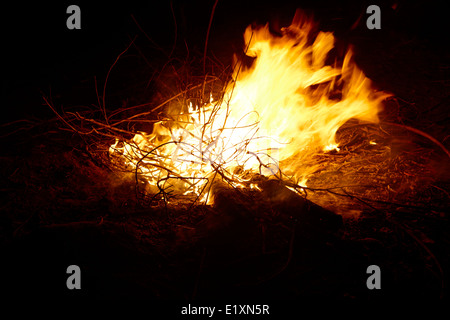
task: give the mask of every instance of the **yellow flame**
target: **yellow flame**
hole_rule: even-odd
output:
[[[352,117],[377,123],[381,101],[388,95],[373,90],[370,81],[352,60],[352,51],[348,51],[341,64],[330,65],[327,60],[336,40],[331,32],[313,32],[314,24],[297,12],[290,26],[281,30],[281,36],[272,36],[268,26],[254,28],[249,25],[244,35],[248,56],[255,58],[252,67],[246,70],[237,67],[231,82],[227,86],[223,99],[215,102],[211,96],[209,102],[200,106],[188,105],[186,109],[181,108],[171,119],[157,122],[151,134],[140,132],[135,135],[131,142],[124,142],[119,148],[119,141],[110,147],[110,153],[120,155],[126,165],[139,172],[148,181],[148,191],[154,192],[167,187],[186,195],[190,194],[201,195],[200,200],[206,201],[205,187],[220,171],[234,187],[243,186],[247,181],[243,173],[250,170],[266,175],[276,174],[280,171],[287,172],[304,186],[312,170],[302,166],[304,159],[321,150],[339,150],[335,138],[336,130]],[[254,183],[249,187],[258,189]]]

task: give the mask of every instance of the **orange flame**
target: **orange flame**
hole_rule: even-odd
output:
[[[306,158],[321,150],[339,150],[334,137],[337,131],[350,117],[377,123],[381,102],[389,95],[373,90],[370,81],[352,60],[352,51],[348,51],[341,66],[332,66],[326,63],[335,41],[333,34],[329,32],[313,32],[314,24],[297,12],[290,26],[281,30],[281,36],[272,36],[268,26],[253,28],[249,26],[244,35],[248,56],[255,58],[252,67],[247,70],[236,69],[233,79],[226,88],[223,99],[216,102],[211,98],[208,104],[200,106],[189,105],[187,110],[179,112],[169,120],[159,121],[151,134],[140,132],[129,142],[116,142],[110,149],[111,154],[119,155],[126,164],[146,179],[148,192],[153,193],[169,186],[171,190],[183,194],[194,194],[206,201],[206,185],[219,175],[234,186],[242,186],[245,181],[245,172],[259,172],[265,175],[279,174],[280,170],[303,185],[313,170],[302,165]]]

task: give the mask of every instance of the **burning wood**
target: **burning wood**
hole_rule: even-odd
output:
[[[6,274],[19,267],[17,274],[29,274],[28,266],[36,261],[55,266],[48,279],[66,269],[65,260],[80,264],[81,272],[94,270],[93,280],[108,273],[94,294],[113,296],[119,293],[157,297],[271,297],[302,298],[306,295],[365,298],[370,287],[358,276],[377,265],[383,274],[393,274],[387,296],[443,295],[447,257],[446,232],[441,228],[448,219],[448,168],[441,156],[449,156],[444,137],[421,123],[403,119],[405,102],[397,98],[387,100],[385,111],[379,115],[386,93],[376,91],[369,80],[353,61],[351,49],[340,57],[332,33],[319,31],[314,22],[297,13],[291,24],[276,35],[271,33],[268,26],[248,27],[244,35],[246,56],[238,60],[230,72],[224,67],[206,74],[207,59],[203,60],[203,73],[197,78],[187,71],[190,61],[166,62],[174,71],[167,75],[169,81],[157,80],[175,91],[172,95],[158,89],[155,100],[135,101],[123,101],[118,110],[106,105],[106,83],[112,74],[109,69],[103,89],[98,97],[98,107],[58,112],[49,96],[44,101],[57,114],[70,134],[46,130],[47,143],[58,145],[48,148],[40,136],[20,135],[33,154],[22,162],[18,157],[2,159],[6,195],[4,207],[12,211],[3,217],[4,242],[13,244],[4,260],[12,263]],[[112,65],[134,48],[144,57],[134,38]],[[19,296],[32,285],[26,278],[17,289]],[[384,62],[394,62],[393,55],[381,56]],[[377,67],[389,69],[392,63],[377,63]],[[10,139],[9,144],[20,146],[21,140]],[[421,90],[404,85],[407,93]],[[32,286],[38,290],[29,294],[35,299],[41,286]],[[126,66],[134,81],[139,78]],[[169,56],[179,58],[177,48]],[[399,290],[407,281],[415,284]],[[392,52],[381,46],[378,52]],[[125,286],[118,285],[125,279],[130,280]],[[51,121],[51,130],[59,121]],[[147,71],[141,74],[147,80]]]
[[[382,100],[387,97],[386,93],[374,91],[370,82],[352,61],[352,51],[348,51],[342,62],[328,63],[335,39],[330,32],[315,32],[315,24],[298,11],[290,26],[282,29],[282,36],[275,36],[270,33],[268,25],[254,28],[248,27],[244,35],[247,56],[254,58],[254,64],[246,70],[238,61],[232,79],[218,96],[214,97],[211,92],[210,100],[196,105],[185,102],[170,106],[155,124],[151,133],[137,132],[130,141],[118,138],[108,151],[121,168],[135,172],[142,183],[140,190],[147,194],[158,194],[161,199],[168,200],[169,195],[190,195],[202,202],[212,203],[209,193],[212,181],[219,176],[231,187],[249,187],[249,177],[255,173],[277,177],[295,184],[304,183],[315,168],[303,166],[305,160],[321,150],[339,150],[335,138],[336,130],[352,117],[377,123]]]
[[[250,67],[238,58],[230,80],[223,86],[217,77],[205,76],[198,85],[191,86],[145,112],[129,115],[133,110],[151,105],[147,103],[107,113],[103,100],[102,112],[104,121],[82,112],[59,114],[48,99],[44,97],[46,102],[71,131],[79,133],[88,143],[91,155],[96,157],[118,174],[129,178],[133,175],[137,200],[175,206],[185,201],[212,205],[227,192],[235,196],[241,191],[265,194],[267,201],[280,193],[267,194],[266,186],[257,180],[262,176],[280,181],[281,194],[288,188],[301,197],[309,199],[334,212],[344,214],[360,212],[353,208],[355,201],[363,202],[384,201],[392,199],[392,195],[405,190],[405,185],[416,194],[413,182],[397,183],[406,179],[402,171],[393,166],[391,159],[394,146],[389,143],[389,134],[378,123],[378,114],[382,108],[382,102],[389,94],[375,90],[370,81],[353,61],[351,49],[341,58],[333,51],[335,39],[332,33],[318,31],[315,23],[298,11],[290,26],[281,29],[280,35],[272,35],[268,26],[248,27],[244,33],[246,57],[254,61]],[[404,126],[436,143],[448,154],[444,146],[435,139],[417,129]],[[237,205],[232,201],[222,201],[224,207]],[[304,206],[305,200],[297,205]]]

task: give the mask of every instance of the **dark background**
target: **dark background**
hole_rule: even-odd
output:
[[[211,11],[214,1],[166,1],[143,1],[99,2],[85,1],[50,3],[40,2],[28,3],[16,2],[2,6],[1,24],[3,49],[2,86],[3,121],[49,112],[40,107],[42,91],[57,96],[64,93],[69,87],[96,76],[100,82],[119,53],[126,48],[135,35],[140,42],[146,39],[131,17],[131,13],[149,37],[168,53],[172,49],[176,35],[176,47],[202,50]],[[428,46],[445,51],[448,45],[449,24],[444,3],[429,1],[296,1],[219,1],[215,13],[208,45],[209,50],[227,64],[234,51],[241,49],[243,30],[252,22],[264,23],[269,21],[274,25],[288,25],[297,7],[313,14],[322,24],[322,28],[334,31],[336,35],[347,41],[351,39],[350,28],[357,19],[363,15],[356,29],[351,30],[352,34],[373,38],[373,42],[383,42],[392,32],[401,33],[404,37],[423,40]],[[368,16],[365,11],[369,4],[378,4],[381,9],[382,30],[367,30],[365,23]],[[67,30],[66,25],[66,9],[72,3],[81,7],[81,30]],[[161,51],[146,51],[148,61],[160,58]],[[175,33],[174,15],[176,22]]]

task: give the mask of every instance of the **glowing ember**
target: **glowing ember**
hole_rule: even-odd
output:
[[[304,186],[313,169],[303,166],[304,160],[321,150],[340,152],[335,139],[336,130],[352,117],[367,121],[377,122],[380,103],[387,95],[373,90],[370,81],[352,61],[350,50],[340,66],[327,64],[330,52],[334,46],[334,36],[328,32],[313,33],[314,24],[297,12],[290,27],[282,29],[282,36],[274,36],[269,31],[268,25],[256,29],[248,27],[244,35],[248,56],[256,58],[250,69],[236,68],[232,83],[228,84],[222,99],[201,105],[179,106],[178,110],[168,110],[168,119],[156,123],[151,134],[140,132],[129,142],[117,141],[110,149],[110,155],[116,155],[130,169],[137,172],[146,184],[146,192],[155,194],[161,191],[198,196],[201,201],[207,201],[210,183],[216,178],[225,179],[231,186],[258,189],[256,184],[250,183],[248,172],[282,176]]]

